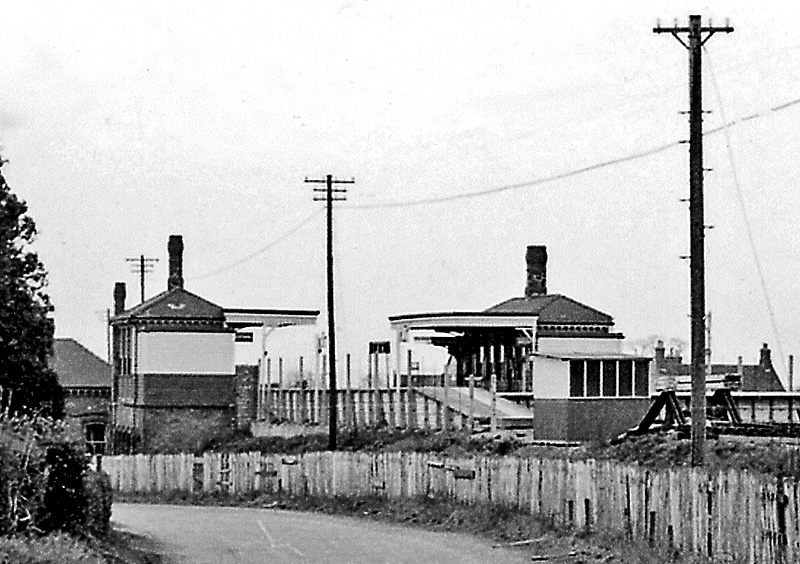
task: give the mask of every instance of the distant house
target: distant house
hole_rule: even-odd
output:
[[[768,346],[765,342],[759,352],[759,364],[743,364],[740,357],[740,362],[736,364],[712,364],[708,381],[711,386],[713,381],[744,392],[781,392],[786,391],[778,376],[772,363],[771,352]],[[657,387],[661,389],[672,388],[689,390],[690,385],[691,365],[683,363],[683,358],[672,351],[668,354],[660,340],[656,346],[653,367]]]
[[[392,328],[396,331],[398,352],[404,342],[413,340],[415,332],[434,332],[428,339],[431,344],[446,347],[456,364],[455,386],[462,387],[468,385],[470,375],[477,378],[477,385],[488,390],[494,387],[499,396],[531,407],[534,436],[539,439],[573,441],[603,439],[615,436],[635,423],[645,414],[650,403],[649,358],[621,353],[621,345],[624,335],[613,330],[614,322],[611,316],[566,296],[547,292],[547,252],[544,246],[529,246],[526,253],[527,281],[524,296],[512,298],[480,312],[446,312],[397,315],[389,318]],[[401,374],[403,354],[399,352],[397,371]]]
[[[296,325],[315,325],[319,311],[242,308],[224,308],[186,290],[183,277],[183,241],[180,235],[171,235],[168,244],[169,266],[167,290],[129,309],[125,307],[126,291],[124,283],[116,283],[114,293],[114,314],[112,318],[114,378],[112,396],[115,451],[196,447],[203,439],[233,429],[239,419],[243,428],[255,417],[255,396],[262,366],[235,367],[236,332],[248,327],[262,327],[262,345],[268,329]]]
[[[90,453],[103,453],[106,445],[106,433],[109,422],[112,380],[111,368],[109,364],[72,338],[55,338],[52,358],[49,366],[56,372],[60,384],[64,392],[65,406],[65,421],[68,437],[74,440],[85,442],[87,449]]]

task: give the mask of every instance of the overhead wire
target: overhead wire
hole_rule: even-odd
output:
[[[321,213],[322,209],[317,209],[278,237],[272,240],[246,256],[224,266],[214,270],[192,278],[191,281],[198,281],[221,273],[241,265],[253,259],[282,242],[299,231],[317,217]]]
[[[421,199],[392,202],[364,204],[344,205],[339,209],[350,209],[363,210],[401,208],[444,203],[481,197],[504,192],[533,187],[579,175],[657,154],[666,151],[683,143],[679,140],[660,145],[641,151],[599,162],[575,169],[527,181],[471,192],[467,192]],[[321,208],[302,220],[288,231],[246,256],[222,267],[193,278],[192,280],[201,280],[224,272],[247,262],[257,257],[297,232],[321,212]],[[800,97],[764,110],[728,121],[721,112],[723,124],[707,130],[702,134],[706,136],[722,132],[727,136],[727,128],[755,119],[764,117],[769,114],[787,109],[800,104]]]
[[[627,162],[651,156],[681,145],[684,141],[674,141],[665,144],[653,147],[649,149],[614,158],[575,169],[527,181],[470,192],[466,192],[420,199],[392,202],[348,205],[342,209],[385,209],[417,206],[443,203],[474,198],[541,185]],[[767,109],[726,122],[723,117],[723,125],[704,131],[703,136],[715,134],[725,130],[729,127],[739,125],[747,121],[763,117],[770,113],[781,111],[800,104],[800,97]]]
[[[774,311],[767,286],[763,268],[760,260],[751,222],[747,211],[729,132],[729,125],[743,122],[760,116],[758,114],[730,122],[726,119],[723,101],[713,68],[711,60],[705,47],[703,47],[708,59],[708,68],[719,109],[722,125],[712,131],[722,131],[725,137],[727,153],[736,194],[746,231],[750,249],[752,254],[758,278],[766,305],[781,362],[786,369],[786,364],[783,352],[783,348]],[[774,107],[770,111],[779,111],[800,103],[800,98]]]

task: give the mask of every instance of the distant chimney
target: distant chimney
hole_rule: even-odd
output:
[[[545,246],[537,245],[527,247],[526,257],[527,269],[527,282],[525,290],[525,297],[529,298],[541,295],[547,294],[546,277],[547,251]]]
[[[658,339],[655,346],[654,351],[655,355],[654,356],[657,367],[663,366],[665,359],[665,351],[664,340]]]
[[[183,270],[182,260],[184,247],[181,235],[170,235],[168,243],[169,269],[167,289],[171,290],[184,287]]]
[[[772,366],[771,357],[771,352],[769,348],[767,343],[764,343],[760,351],[760,361],[759,363],[761,367],[767,368]]]
[[[126,291],[126,284],[123,282],[116,282],[114,288],[114,315],[117,315],[125,311]]]

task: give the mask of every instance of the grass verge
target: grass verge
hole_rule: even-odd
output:
[[[80,538],[61,533],[52,534],[44,536],[22,535],[11,537],[0,537],[0,564],[162,564],[163,561],[159,555],[153,542],[146,538],[120,531],[112,531],[106,538]]]

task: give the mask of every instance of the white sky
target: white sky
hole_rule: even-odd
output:
[[[336,211],[338,351],[366,356],[366,341],[390,338],[387,315],[425,311],[479,310],[524,292],[526,245],[548,245],[548,287],[615,316],[617,328],[633,341],[655,334],[688,340],[688,255],[688,209],[679,200],[688,192],[687,145],[548,183],[465,200],[384,209],[356,207],[410,201],[496,188],[571,171],[687,137],[687,53],[671,36],[651,33],[656,20],[685,22],[690,12],[732,23],[735,33],[715,35],[707,44],[704,85],[708,128],[722,123],[708,62],[712,63],[727,119],[761,116],[729,128],[736,168],[775,317],[773,329],[751,249],[722,132],[706,137],[706,217],[715,227],[707,239],[707,304],[713,315],[714,360],[755,362],[762,342],[770,343],[779,366],[778,339],[785,356],[800,353],[800,303],[795,296],[800,267],[797,209],[800,104],[770,113],[769,108],[800,98],[800,40],[795,3],[580,2],[228,2],[4,2],[0,36],[0,146],[9,163],[3,170],[13,190],[28,202],[41,233],[37,247],[48,271],[59,336],[73,336],[105,357],[104,309],[111,307],[114,281],[127,281],[130,306],[138,300],[138,281],[124,258],[144,255],[161,259],[147,280],[149,296],[166,289],[166,240],[173,232],[184,235],[186,288],[223,306],[325,309],[324,216],[304,176],[355,177],[347,205]],[[241,265],[204,277],[269,245],[317,211],[311,222]]]

